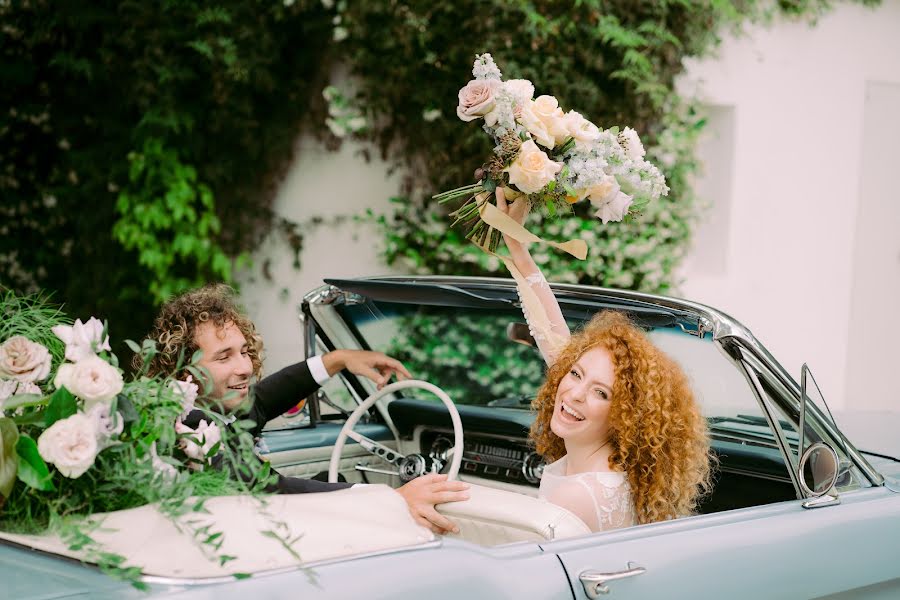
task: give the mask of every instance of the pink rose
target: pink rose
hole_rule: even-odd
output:
[[[561,170],[561,164],[551,160],[531,139],[522,144],[519,154],[508,169],[510,184],[514,185],[522,192],[528,194],[537,192],[544,188],[549,182],[555,179],[555,175]]]
[[[495,92],[499,82],[492,80],[472,80],[465,85],[459,92],[458,96],[459,102],[457,109],[457,114],[461,120],[468,122],[484,116],[493,110],[495,106]]]

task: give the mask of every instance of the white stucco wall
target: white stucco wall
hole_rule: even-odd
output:
[[[862,158],[867,82],[900,82],[900,2],[892,0],[873,10],[850,4],[840,5],[812,28],[804,24],[781,22],[772,27],[747,29],[745,37],[726,39],[716,57],[691,63],[681,83],[684,90],[695,90],[720,116],[712,122],[726,130],[724,140],[714,126],[705,145],[711,163],[721,166],[720,152],[731,140],[733,157],[723,182],[716,172],[706,174],[700,184],[725,194],[710,199],[728,206],[713,207],[713,217],[723,209],[727,214],[717,225],[728,230],[713,237],[700,235],[693,257],[684,265],[682,295],[722,308],[746,324],[790,371],[798,374],[803,361],[809,363],[832,408],[900,408],[900,393],[877,401],[845,393],[854,269],[872,267],[853,263],[863,167]],[[724,268],[718,270],[705,267],[700,253],[724,253]],[[888,353],[900,359],[895,340],[871,340],[880,353]],[[900,297],[884,298],[885,309],[900,302]],[[895,228],[896,252],[900,252],[900,229]],[[890,216],[900,226],[900,213],[895,208]],[[873,174],[887,182],[893,173]],[[897,278],[900,268],[883,276]],[[719,242],[717,246],[705,243],[705,237]]]
[[[755,27],[739,38],[727,37],[716,57],[690,64],[682,86],[698,92],[716,114],[705,149],[715,170],[698,183],[717,201],[711,217],[716,231],[700,232],[695,253],[682,270],[681,295],[722,308],[749,326],[791,372],[798,373],[802,362],[809,362],[833,408],[844,408],[853,272],[866,81],[900,82],[900,0],[888,0],[876,10],[841,4],[811,29],[806,24],[779,22],[768,28]],[[256,256],[257,269],[270,254],[274,285],[251,273],[242,274],[244,299],[267,342],[269,372],[299,357],[301,345],[295,310],[303,293],[328,276],[348,276],[388,272],[377,257],[381,242],[368,227],[348,226],[339,231],[324,227],[307,238],[302,272],[293,271],[283,245],[267,244]],[[313,215],[354,214],[368,207],[384,212],[399,182],[386,176],[383,163],[366,164],[349,144],[338,154],[329,154],[304,138],[299,156],[277,199],[276,210],[299,221]],[[885,351],[899,353],[885,343]],[[328,192],[340,186],[340,195]]]

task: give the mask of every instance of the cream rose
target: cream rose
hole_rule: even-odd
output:
[[[603,204],[595,214],[605,224],[611,221],[621,221],[627,213],[630,206],[633,200],[633,197],[624,193],[619,191],[613,199]]]
[[[0,346],[0,378],[7,378],[22,382],[31,382],[40,381],[46,378],[50,372],[51,358],[48,350],[40,344],[34,342],[23,336],[15,336],[10,338]]]
[[[539,149],[533,140],[528,140],[522,144],[520,151],[514,162],[507,169],[511,184],[516,186],[522,192],[528,194],[537,192],[544,188],[555,176],[561,169],[561,165],[549,159],[546,153]]]
[[[619,133],[618,140],[629,158],[633,160],[642,160],[645,154],[645,150],[639,137],[636,131],[627,126],[623,131]]]
[[[60,325],[52,328],[53,333],[66,344],[65,358],[70,361],[76,362],[89,357],[102,350],[110,351],[109,337],[103,338],[103,325],[98,319],[91,317],[86,323],[82,323],[80,319],[76,319],[75,323],[71,326]]]
[[[495,92],[499,82],[492,80],[472,80],[458,92],[458,99],[457,116],[464,121],[471,121],[484,116],[491,112],[495,106]]]
[[[83,414],[77,413],[65,419],[57,421],[42,433],[37,442],[39,454],[48,463],[54,464],[59,471],[66,477],[74,479],[79,477],[93,465],[98,451],[97,436],[92,419]]]
[[[555,140],[543,122],[533,110],[533,102],[529,101],[520,106],[516,114],[516,119],[525,127],[528,132],[537,143],[549,149],[553,148]]]
[[[590,147],[598,141],[600,137],[600,132],[599,128],[576,111],[570,111],[564,115],[563,121],[570,137],[574,138],[577,148],[582,149],[586,149]]]
[[[532,101],[532,109],[535,114],[542,121],[550,135],[554,137],[554,145],[563,143],[569,135],[569,131],[564,119],[564,114],[555,97],[547,95],[542,95]]]
[[[72,364],[68,363],[62,365],[58,368],[54,383],[57,388],[65,387],[74,395],[84,400],[85,404],[85,411],[89,411],[93,405],[100,402],[108,403],[123,389],[123,379],[120,371],[95,355]]]
[[[221,439],[221,433],[218,427],[215,423],[201,420],[197,428],[194,429],[184,424],[180,421],[176,421],[175,426],[176,432],[186,436],[179,439],[179,444],[187,456],[192,459],[204,463],[207,461],[207,455],[210,451]]]

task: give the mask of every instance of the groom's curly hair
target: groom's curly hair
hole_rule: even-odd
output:
[[[137,371],[145,367],[148,376],[164,375],[182,378],[184,368],[198,348],[195,338],[197,328],[204,323],[210,322],[221,328],[232,322],[246,338],[254,376],[260,378],[262,374],[262,356],[263,342],[252,321],[244,313],[236,301],[234,289],[224,284],[209,284],[200,288],[188,291],[167,301],[162,307],[148,336],[156,345],[156,351],[146,366],[140,353],[133,358],[132,364]]]
[[[603,311],[572,337],[548,371],[547,376],[532,405],[538,414],[530,432],[537,451],[548,461],[555,461],[566,454],[563,440],[551,431],[550,422],[554,412],[557,389],[576,361],[587,351],[597,347],[605,348],[612,358],[615,376],[608,419],[611,446],[610,469],[626,473],[638,522],[647,523],[693,514],[700,498],[712,489],[711,473],[716,458],[711,454],[706,420],[701,414],[686,376],[678,364],[652,343],[644,332],[620,312]]]

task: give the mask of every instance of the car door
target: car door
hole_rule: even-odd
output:
[[[869,598],[900,598],[900,570],[896,558],[900,552],[900,504],[897,495],[880,486],[842,495],[841,504],[814,509],[804,509],[800,500],[698,516],[593,535],[574,540],[562,540],[544,545],[545,551],[558,554],[570,580],[576,598],[603,597],[625,599],[650,598],[747,598],[788,599],[826,597]],[[584,587],[598,580],[605,580],[609,593],[590,597]]]

